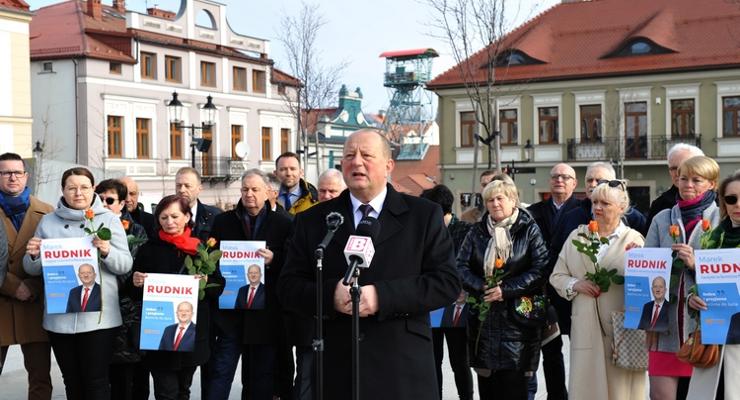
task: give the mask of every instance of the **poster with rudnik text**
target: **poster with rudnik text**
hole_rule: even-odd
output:
[[[98,268],[97,250],[92,243],[92,237],[54,239],[42,239],[40,250],[47,314],[54,314],[86,312],[98,312],[102,310],[101,291],[101,279]]]
[[[220,262],[221,273],[225,280],[224,290],[219,299],[219,309],[264,309],[264,295],[265,271],[264,259],[257,251],[262,248],[266,248],[266,241],[221,241],[220,248],[222,255]]]
[[[140,349],[147,350],[189,352],[194,350],[196,335],[199,281],[194,275],[163,274],[148,273],[143,286],[143,299],[142,308]]]
[[[671,311],[675,306],[669,302],[670,284],[670,274],[672,265],[671,248],[635,248],[626,252],[625,261],[625,282],[624,286],[625,306],[625,328],[659,332],[669,330],[669,316]]]
[[[700,250],[695,251],[695,266],[698,295],[703,299],[707,306],[707,310],[700,312],[702,344],[738,344],[738,336],[740,336],[740,286],[740,248],[728,249]]]

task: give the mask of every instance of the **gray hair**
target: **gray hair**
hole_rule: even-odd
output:
[[[246,178],[253,176],[259,176],[262,180],[267,189],[271,187],[269,179],[266,173],[263,171],[257,168],[253,168],[248,170],[247,170],[242,174],[241,179],[242,183]]]
[[[616,178],[616,173],[613,167],[610,163],[598,161],[599,162],[594,162],[588,165],[585,176],[587,177],[590,175],[591,171],[595,169],[603,169],[607,171],[611,176],[610,180]]]
[[[269,186],[272,190],[279,191],[280,189],[281,183],[276,174],[272,173],[266,173],[269,182]]]
[[[693,145],[688,144],[684,143],[677,143],[670,148],[667,154],[666,160],[670,160],[671,157],[677,152],[682,151],[686,151],[690,153],[689,157],[700,156],[705,156],[704,152],[699,148]]]
[[[338,170],[334,168],[330,168],[321,173],[321,174],[318,179],[319,184],[322,180],[329,179],[333,179],[338,180],[340,181],[342,186],[345,186],[342,173]]]
[[[481,195],[484,202],[485,203],[497,194],[502,193],[511,200],[516,206],[520,205],[517,186],[510,180],[492,180],[483,190]]]

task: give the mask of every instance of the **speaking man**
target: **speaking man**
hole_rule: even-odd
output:
[[[193,351],[195,346],[196,324],[192,322],[193,312],[193,306],[190,302],[184,301],[178,304],[176,314],[178,322],[168,326],[165,329],[158,349],[165,351]]]
[[[82,264],[78,269],[78,275],[81,285],[77,286],[70,290],[66,309],[66,313],[89,312],[101,310],[101,304],[100,285],[95,281],[96,275],[93,265],[88,264]]]
[[[259,266],[255,264],[251,264],[248,268],[247,274],[248,284],[240,288],[237,295],[235,305],[235,309],[244,309],[248,310],[253,309],[264,309],[265,303],[264,285],[261,282],[261,270]]]
[[[347,268],[343,249],[350,235],[355,233],[356,225],[365,217],[377,218],[379,232],[374,240],[375,253],[369,268],[363,270],[359,280],[361,295],[359,308],[360,326],[360,376],[359,389],[362,399],[438,399],[429,317],[429,311],[451,304],[457,297],[461,287],[454,266],[452,242],[444,226],[440,207],[429,201],[396,192],[386,181],[394,167],[389,141],[376,130],[364,129],[352,133],[345,142],[342,161],[342,172],[348,189],[335,199],[320,203],[296,216],[295,233],[289,244],[285,265],[278,284],[278,294],[284,306],[307,316],[315,315],[316,284],[314,274],[316,263],[314,252],[326,232],[325,218],[330,211],[342,214],[344,220],[324,253],[323,269],[324,307],[326,311],[324,364],[325,400],[351,398],[352,367],[351,358],[351,300],[348,287],[341,282]]]
[[[669,313],[668,311],[669,305],[665,298],[666,290],[666,283],[663,277],[658,276],[654,278],[651,285],[651,289],[653,296],[653,300],[644,305],[638,327],[638,329],[661,332],[667,330]]]

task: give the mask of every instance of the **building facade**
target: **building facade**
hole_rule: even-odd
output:
[[[32,124],[31,101],[31,86],[29,72],[29,27],[32,17],[28,4],[21,0],[0,0],[0,59],[4,60],[0,64],[0,153],[7,152],[15,152],[26,158],[32,157]]]
[[[563,2],[514,30],[496,44],[500,50],[493,60],[496,72],[495,94],[490,100],[496,113],[501,140],[501,165],[519,171],[515,177],[524,202],[537,202],[548,194],[549,170],[555,163],[566,162],[576,168],[581,192],[586,165],[595,161],[611,161],[620,177],[628,179],[633,202],[640,210],[646,211],[651,200],[671,186],[666,163],[666,151],[677,142],[694,144],[720,163],[723,177],[740,168],[740,56],[736,44],[740,31],[740,7],[731,2],[709,0],[704,8],[689,0],[659,0],[648,2],[633,0],[603,0],[588,2]],[[434,79],[428,86],[439,95],[441,166],[444,182],[459,192],[470,192],[478,180],[473,175],[474,135],[479,132],[474,105],[466,95],[459,65]],[[488,149],[481,145],[478,156],[480,173],[488,163]],[[484,51],[463,62],[485,65]]]
[[[192,151],[196,152],[194,165],[204,177],[203,201],[227,207],[239,198],[239,176],[247,168],[259,168],[270,172],[274,170],[274,161],[281,152],[295,149],[295,129],[297,122],[286,102],[294,100],[298,81],[274,68],[269,57],[269,41],[234,33],[227,21],[227,6],[211,0],[183,0],[177,13],[150,7],[146,15],[126,9],[124,2],[114,0],[111,6],[101,4],[100,0],[71,0],[39,9],[31,28],[31,70],[33,94],[34,138],[44,144],[44,157],[102,169],[106,177],[132,176],[139,182],[141,194],[154,200],[174,192],[174,174],[179,168],[193,164]],[[174,91],[185,107],[180,124],[173,124],[168,106]],[[201,109],[210,95],[217,109],[212,126],[204,126],[207,112]],[[196,146],[199,139],[206,139],[206,145]]]

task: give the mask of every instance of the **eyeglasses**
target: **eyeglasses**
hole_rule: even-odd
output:
[[[12,176],[18,179],[23,177],[25,176],[27,172],[25,171],[0,171],[0,175],[5,178],[9,178]]]
[[[101,200],[105,202],[108,205],[112,205],[118,201],[118,200],[112,197],[107,197],[99,196]]]
[[[79,191],[83,193],[88,193],[93,190],[92,186],[82,186],[78,187],[68,187],[64,188],[64,191],[74,193]]]
[[[599,180],[597,185],[606,184],[610,187],[614,188],[621,187],[622,191],[626,191],[626,186],[623,180]]]
[[[567,181],[575,178],[571,176],[566,174],[554,174],[552,175],[551,176],[551,180],[555,181],[560,180]]]
[[[733,205],[737,204],[738,200],[738,196],[736,195],[727,195],[725,196],[724,197],[724,202],[728,205]]]

